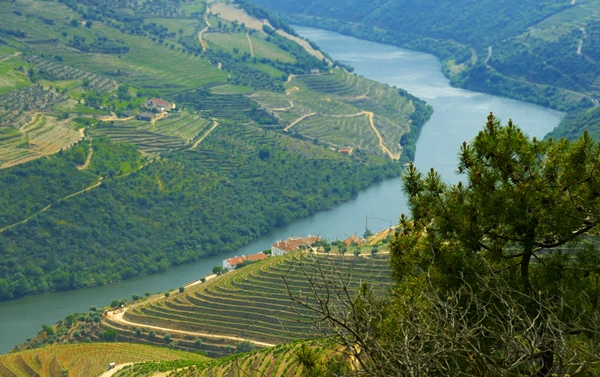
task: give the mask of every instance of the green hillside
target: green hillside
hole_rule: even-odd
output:
[[[456,1],[424,1],[406,0],[390,2],[377,1],[366,4],[353,0],[343,1],[307,2],[256,0],[256,3],[278,12],[294,23],[325,28],[367,39],[433,53],[443,61],[444,72],[456,86],[527,101],[571,113],[553,134],[571,137],[582,132],[584,128],[596,133],[600,126],[596,112],[587,113],[598,105],[600,69],[600,58],[597,52],[600,17],[600,2],[594,0],[506,1],[502,2],[466,0]]]
[[[18,0],[0,3],[0,72],[4,72],[0,81],[0,183],[3,188],[0,207],[0,301],[40,292],[96,286],[140,275],[163,271],[171,266],[234,250],[276,227],[349,199],[371,183],[400,175],[402,163],[412,160],[418,132],[433,110],[428,105],[405,92],[351,74],[335,66],[316,46],[295,36],[292,29],[275,16],[249,3],[206,2],[183,3],[171,0],[132,2]]]

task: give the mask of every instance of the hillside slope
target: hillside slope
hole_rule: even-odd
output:
[[[42,377],[81,377],[86,376],[93,377],[101,375],[108,365],[113,362],[120,365],[150,361],[165,362],[173,369],[189,363],[202,364],[210,359],[199,355],[164,348],[141,345],[117,343],[101,344],[74,344],[50,346],[45,348],[25,351],[0,356],[0,375],[4,377],[24,376],[31,377],[35,376]]]
[[[209,255],[235,249],[278,226],[347,200],[371,183],[400,175],[402,163],[412,160],[418,132],[433,110],[425,103],[403,91],[352,75],[336,66],[316,45],[297,37],[292,29],[278,18],[251,3],[155,1],[62,1],[18,0],[0,3],[0,73],[0,187],[0,301],[46,291],[89,287],[156,272]]]
[[[535,103],[571,113],[553,134],[572,137],[574,128],[581,134],[585,123],[594,133],[600,126],[598,118],[589,110],[598,106],[600,70],[600,62],[597,52],[600,17],[600,2],[596,0],[505,1],[501,2],[464,0],[458,1],[424,1],[408,0],[389,2],[377,1],[364,4],[353,0],[343,1],[307,2],[256,0],[258,4],[281,13],[290,21],[308,26],[321,27],[372,40],[433,53],[442,59],[445,73],[454,85]]]

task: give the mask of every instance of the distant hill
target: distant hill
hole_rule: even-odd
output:
[[[336,64],[317,46],[296,36],[294,31],[276,16],[248,2],[112,1],[61,1],[19,0],[0,2],[0,168],[0,301],[46,291],[89,287],[156,272],[209,255],[235,249],[279,226],[348,199],[372,183],[400,175],[402,163],[412,160],[419,130],[432,113],[431,107],[406,92],[350,74],[351,68]]]
[[[389,2],[377,1],[366,3],[353,0],[341,1],[290,1],[256,0],[255,2],[282,15],[289,21],[304,25],[326,28],[359,37],[432,53],[442,59],[445,73],[454,85],[526,101],[568,112],[568,116],[552,135],[572,137],[586,129],[598,135],[600,128],[600,119],[595,111],[589,112],[600,104],[600,57],[598,53],[600,22],[600,1],[594,0],[505,1],[501,2],[468,0],[452,1],[405,0]]]

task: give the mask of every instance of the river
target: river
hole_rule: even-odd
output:
[[[359,75],[405,89],[433,106],[435,111],[431,119],[424,127],[417,144],[415,163],[422,171],[434,166],[448,181],[458,181],[455,172],[459,145],[465,140],[470,140],[483,126],[490,111],[505,120],[511,119],[531,136],[542,137],[553,129],[563,117],[562,113],[522,102],[451,87],[441,72],[440,63],[435,56],[361,40],[327,31],[302,27],[295,27],[299,34],[315,42],[335,59],[353,66]],[[203,259],[195,263],[173,268],[164,273],[141,277],[105,286],[76,291],[48,293],[0,303],[0,353],[7,353],[18,343],[37,334],[43,324],[52,324],[72,312],[85,311],[91,306],[103,306],[115,299],[131,298],[132,294],[143,294],[148,291],[153,293],[173,289],[210,274],[213,266],[222,264],[222,260],[227,257],[257,252],[269,248],[274,241],[294,235],[318,234],[329,239],[343,239],[352,234],[363,235],[367,215],[369,229],[378,230],[397,223],[400,213],[407,211],[406,200],[402,197],[400,179],[393,179],[372,186],[359,193],[357,197],[330,210],[294,222],[254,241],[232,254]]]

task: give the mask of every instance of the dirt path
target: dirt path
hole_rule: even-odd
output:
[[[207,42],[203,39],[203,35],[211,26],[208,20],[208,16],[210,12],[210,8],[207,5],[204,17],[204,20],[207,26],[198,33],[198,38],[204,52],[208,47],[208,46]]]
[[[193,145],[189,150],[194,149],[211,133],[219,124],[219,123],[213,120],[213,124],[211,128],[204,133]]]
[[[397,160],[401,157],[400,156],[399,154],[394,155],[383,143],[383,139],[380,133],[377,129],[374,124],[374,119],[373,121],[374,116],[373,112],[363,111],[362,110],[361,114],[366,114],[369,120],[370,125],[372,129],[375,133],[379,141],[379,145],[383,152],[387,154],[392,160]]]
[[[243,341],[247,341],[252,343],[258,346],[265,347],[274,347],[276,344],[254,341],[254,340],[238,337],[227,336],[211,334],[207,333],[183,331],[174,329],[147,325],[128,321],[123,318],[124,315],[129,308],[125,308],[122,312],[108,312],[108,319],[114,322],[125,325],[138,327],[148,329],[158,330],[162,332],[174,333],[179,334],[196,336],[214,339],[221,339],[232,340],[240,342]]]
[[[582,53],[582,50],[583,40],[580,40],[579,43],[576,53],[579,55],[583,54]]]
[[[488,53],[486,58],[484,62],[487,65],[490,58],[491,58],[493,50],[492,52],[492,48],[491,44],[488,48]]]
[[[287,95],[291,95],[290,94],[300,90],[298,87],[295,86],[290,89],[286,90],[285,94]]]
[[[14,227],[19,225],[27,223],[29,220],[51,208],[52,204],[50,204],[39,211],[29,216],[23,220],[0,229],[0,233],[6,230]],[[71,194],[57,200],[55,204],[75,196],[83,193],[100,186],[102,182],[103,177],[100,177],[99,181],[93,185]]]
[[[289,129],[297,124],[306,118],[311,116],[316,115],[316,112],[312,112],[314,113],[307,114],[302,116],[291,123],[286,127],[285,126],[284,131],[288,131]]]
[[[251,57],[254,58],[255,56],[253,49],[253,45],[248,32],[247,31],[246,36],[248,41]]]
[[[166,117],[166,113],[161,113],[154,117],[153,117],[150,123],[153,125],[159,120],[160,120]]]
[[[91,161],[91,160],[93,153],[92,140],[90,137],[90,149],[84,165],[79,166],[75,167],[79,170],[83,170],[87,169]]]
[[[112,369],[106,371],[102,373],[99,377],[109,377],[113,375],[123,369],[129,366],[133,365],[133,363],[131,361],[130,363],[118,364]]]
[[[286,111],[291,109],[295,106],[293,101],[289,101],[290,106],[286,108],[277,108],[269,109],[272,111]]]
[[[290,74],[288,77],[287,81],[285,82],[287,83],[291,82],[292,79],[298,75],[294,75]]]
[[[120,118],[115,115],[117,114],[111,113],[111,116],[105,118],[101,118],[100,120],[105,122],[108,121],[126,121],[131,120],[135,118],[135,116],[131,116],[126,118]],[[80,133],[81,131],[83,129],[80,129]]]
[[[20,53],[22,52],[16,52],[10,55],[7,55],[0,58],[0,62],[2,62],[11,58],[16,57],[22,54]]]

